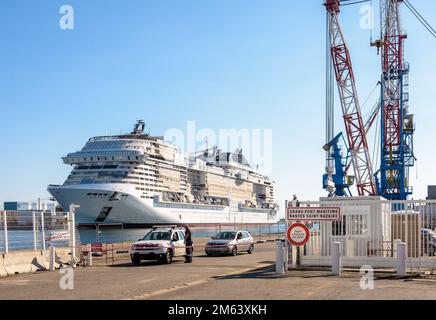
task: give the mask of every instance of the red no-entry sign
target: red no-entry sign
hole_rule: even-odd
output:
[[[295,223],[288,228],[287,233],[287,239],[289,243],[295,246],[303,246],[309,241],[310,235],[310,231],[307,227],[307,226],[301,223]]]

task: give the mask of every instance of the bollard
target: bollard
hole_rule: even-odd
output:
[[[55,271],[56,252],[56,248],[53,246],[49,246],[49,258],[50,256],[49,263],[49,270],[51,271]]]
[[[285,271],[284,268],[285,263],[284,258],[284,249],[283,242],[281,241],[277,241],[276,244],[276,271],[277,275],[282,276],[283,276]]]
[[[332,243],[332,256],[331,254],[332,261],[332,274],[335,275],[341,275],[342,264],[341,253],[341,243],[339,242],[336,242]]]
[[[403,242],[399,242],[398,244],[397,242],[397,275],[402,277],[406,276],[406,260],[407,256],[406,249],[407,244]]]
[[[92,250],[91,250],[89,251],[88,252],[88,266],[92,266],[93,262],[93,257]]]

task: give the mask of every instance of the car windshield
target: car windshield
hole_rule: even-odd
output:
[[[149,233],[142,239],[145,240],[167,240],[167,241],[171,240],[171,232],[167,231],[153,231]]]
[[[222,233],[218,233],[214,238],[220,240],[233,240],[235,238],[236,234],[236,232],[220,232]]]

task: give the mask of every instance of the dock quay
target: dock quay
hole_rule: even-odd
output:
[[[51,272],[41,272],[11,276],[0,279],[0,299],[5,300],[96,300],[196,300],[200,299],[223,300],[245,299],[254,300],[277,300],[357,299],[436,299],[436,276],[430,274],[424,277],[405,280],[392,278],[388,269],[376,273],[375,290],[362,290],[360,286],[362,275],[358,272],[345,269],[341,276],[332,276],[330,270],[316,269],[291,270],[283,277],[278,277],[275,272],[275,244],[269,242],[256,245],[256,250],[253,255],[241,254],[237,256],[208,257],[200,250],[196,250],[192,264],[185,264],[182,259],[176,259],[173,264],[164,266],[155,262],[143,262],[138,267],[131,264],[128,255],[119,255],[115,261],[107,264],[104,258],[95,257],[92,267],[78,267],[74,269],[74,289],[61,289],[60,283],[65,275],[58,270]],[[45,293],[35,295],[35,292]]]

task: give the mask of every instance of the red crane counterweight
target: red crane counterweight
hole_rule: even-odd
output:
[[[327,10],[330,14],[330,12],[340,13],[340,0],[326,0],[325,7],[326,5]]]

